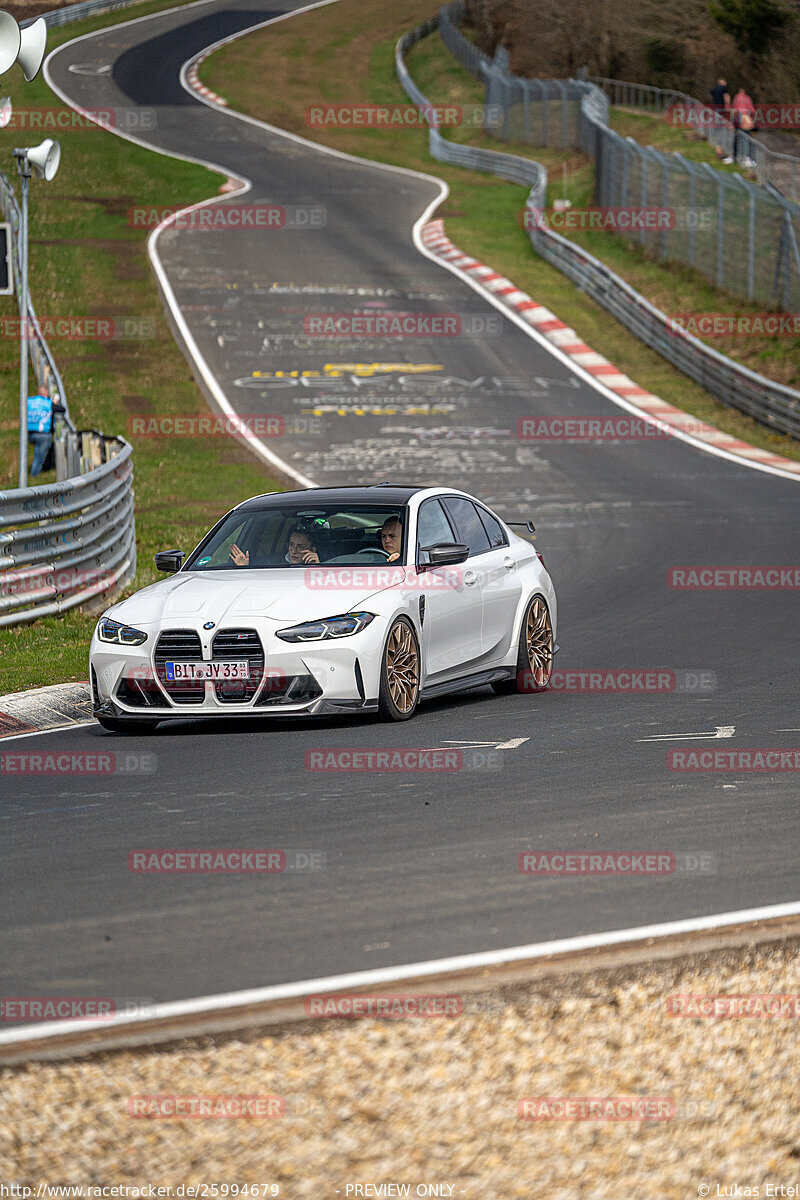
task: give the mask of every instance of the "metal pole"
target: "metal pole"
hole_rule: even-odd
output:
[[[27,164],[20,163],[21,171],[22,204],[18,251],[20,262],[20,302],[21,324],[20,336],[21,340],[20,357],[20,420],[19,443],[19,488],[26,488],[28,480],[28,436],[27,413],[28,379],[28,186],[30,175],[26,170]]]

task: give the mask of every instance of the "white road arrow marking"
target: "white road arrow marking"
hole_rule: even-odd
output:
[[[725,726],[721,727],[715,727],[715,733],[708,732],[681,734],[662,734],[637,740],[637,742],[657,742],[694,739],[702,740],[713,739],[729,738],[733,736],[735,732],[735,726]]]
[[[448,749],[454,746],[461,748],[488,748],[500,750],[508,750],[515,749],[531,739],[525,737],[508,740],[504,742],[498,743],[491,741],[470,741],[451,739],[445,739],[445,744],[439,747],[429,748],[432,750],[439,750]]]
[[[494,747],[498,746],[495,742],[491,741],[464,740],[449,739],[445,739],[446,744],[451,745],[479,746]]]

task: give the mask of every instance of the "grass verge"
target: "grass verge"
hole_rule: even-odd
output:
[[[125,435],[130,414],[187,414],[207,412],[205,401],[168,327],[146,255],[147,229],[131,228],[126,215],[131,205],[178,206],[216,194],[224,177],[208,169],[155,154],[95,127],[56,134],[62,146],[61,168],[52,183],[33,182],[30,191],[30,274],[33,299],[39,316],[135,317],[146,336],[118,341],[49,339],[64,380],[71,412],[76,425]],[[131,591],[158,578],[152,561],[155,551],[175,544],[189,549],[221,514],[244,498],[279,486],[246,449],[227,439],[133,439],[139,569]],[[0,629],[0,694],[87,677],[87,651],[95,618],[74,609],[61,617]],[[14,338],[0,338],[0,377],[6,401],[0,410],[0,487],[16,487],[17,468],[19,342]],[[14,108],[66,110],[41,77],[26,86],[15,68],[12,78]],[[125,17],[118,12],[49,31],[49,49],[92,30],[119,23]],[[10,179],[14,164],[9,151],[20,142],[20,130],[0,130],[0,160]],[[131,18],[174,6],[174,0],[159,4],[142,4],[130,9]],[[0,298],[0,315],[9,319],[17,316],[15,297]],[[31,482],[50,482],[55,476],[50,473]]]
[[[305,119],[306,108],[319,102],[393,104],[408,102],[394,75],[394,46],[399,35],[431,14],[430,0],[377,0],[366,9],[354,0],[343,0],[337,5],[311,11],[231,43],[202,63],[201,79],[237,109],[336,149],[436,174],[448,183],[451,195],[438,212],[446,221],[448,235],[465,252],[491,264],[574,328],[584,340],[638,382],[676,406],[749,443],[800,462],[800,447],[795,440],[774,433],[734,409],[727,408],[645,346],[563,276],[535,255],[520,219],[527,192],[521,187],[434,161],[428,154],[425,129],[309,127]],[[612,235],[593,231],[573,237],[667,312],[756,311],[754,307],[716,290],[691,268],[649,260],[638,247]],[[408,63],[421,90],[435,103],[482,103],[483,90],[434,35],[413,48]],[[562,164],[568,167],[567,197],[575,204],[587,204],[593,191],[592,161],[577,153],[499,143],[463,126],[452,133],[456,139],[534,156],[547,167],[552,179],[550,197],[561,194]],[[788,339],[714,339],[710,345],[789,386],[800,377],[800,347]],[[624,129],[637,127],[642,138],[657,127],[662,137],[698,154],[714,155],[705,144],[684,140],[684,133],[652,118],[623,112],[614,116]]]

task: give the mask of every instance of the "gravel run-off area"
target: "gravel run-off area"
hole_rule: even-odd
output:
[[[566,974],[466,993],[443,1016],[304,1020],[298,1024],[55,1063],[40,1062],[0,1070],[0,1182],[29,1185],[208,1185],[208,1197],[259,1184],[258,1194],[307,1200],[424,1195],[476,1198],[681,1200],[698,1195],[800,1196],[799,1023],[798,938],[765,945],[692,954],[666,961]],[[128,1115],[134,1098],[156,1096],[281,1098],[261,1106],[272,1117],[158,1118]],[[705,1017],[672,1014],[699,1010],[670,996],[796,996],[795,1001],[771,1002],[779,1016],[744,1016],[744,1002],[726,1004],[732,1015]],[[637,1098],[654,1120],[574,1119],[586,1106],[559,1107],[552,1098]],[[529,1119],[568,1111],[570,1119]],[[769,1004],[751,1003],[749,1012],[769,1010]]]

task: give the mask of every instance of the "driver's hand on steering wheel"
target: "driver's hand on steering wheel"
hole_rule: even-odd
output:
[[[387,561],[389,563],[395,562],[400,556],[399,552],[395,552],[388,556]]]

